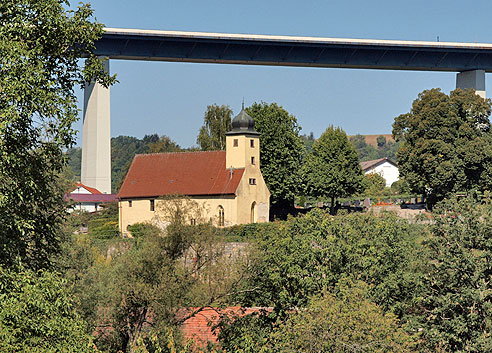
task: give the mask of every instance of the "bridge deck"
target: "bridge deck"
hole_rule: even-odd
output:
[[[266,35],[232,34],[124,29],[106,28],[102,39],[96,43],[96,54],[114,59],[184,62],[286,66],[373,69],[444,71],[458,72],[478,69],[492,72],[492,44],[383,40],[280,36]]]

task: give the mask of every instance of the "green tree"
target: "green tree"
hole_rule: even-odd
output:
[[[81,167],[82,149],[79,147],[68,148],[66,155],[68,160],[68,166],[71,170],[74,176],[75,181],[80,181],[81,177]]]
[[[393,127],[393,134],[396,140],[401,142],[397,155],[399,171],[408,183],[412,191],[428,196],[428,204],[431,206],[451,193],[473,189],[488,190],[492,184],[492,134],[490,127],[489,117],[491,110],[491,101],[482,99],[471,90],[464,90],[458,89],[451,92],[449,96],[437,89],[423,91],[413,103],[411,111],[396,118]]]
[[[370,197],[373,196],[382,196],[386,188],[386,181],[380,174],[374,173],[364,174],[363,186],[364,188],[364,194]]]
[[[313,145],[315,141],[314,135],[313,131],[312,133],[311,131],[309,135],[304,134],[300,136],[300,137],[304,144],[305,148],[305,152],[307,153],[311,152],[312,148]]]
[[[174,333],[185,319],[199,313],[204,307],[226,305],[229,299],[243,275],[242,255],[224,256],[224,244],[215,227],[205,224],[194,226],[189,225],[186,219],[190,209],[199,208],[198,204],[192,200],[180,198],[169,198],[166,207],[169,212],[168,224],[165,230],[147,225],[134,225],[132,230],[138,233],[135,239],[121,239],[110,244],[111,257],[97,264],[95,259],[89,268],[78,269],[77,259],[86,259],[87,247],[74,246],[73,260],[69,261],[71,277],[74,282],[80,311],[91,325],[91,329],[97,333],[95,340],[99,348],[111,351],[133,352],[143,341],[147,341],[156,335],[162,347],[167,339],[170,328]],[[164,202],[158,204],[158,211]],[[73,275],[79,272],[79,278]]]
[[[202,150],[206,151],[209,150],[225,150],[225,136],[226,132],[230,131],[232,127],[231,126],[232,111],[229,106],[223,105],[219,106],[216,104],[207,106],[204,118],[204,125],[200,128],[199,133],[197,138],[197,142]]]
[[[369,145],[365,142],[365,137],[362,135],[358,134],[350,137],[349,140],[351,142],[358,154],[359,158],[360,161],[364,161],[373,160],[379,158],[379,155],[377,151],[373,146]]]
[[[301,128],[298,124],[296,117],[290,114],[282,107],[274,103],[268,104],[264,102],[260,103],[255,103],[250,107],[246,109],[247,113],[255,120],[255,129],[261,134],[260,138],[261,144],[260,165],[263,176],[271,194],[271,202],[273,209],[277,208],[292,207],[296,195],[299,188],[300,179],[299,174],[304,148],[303,143],[299,135]]]
[[[377,148],[371,145],[368,145],[365,141],[365,136],[359,134],[350,137],[349,140],[354,146],[359,156],[360,162],[365,161],[374,160],[380,158],[389,158],[396,161],[396,153],[400,144],[391,141],[389,143],[384,136],[378,136],[377,141]]]
[[[44,270],[37,273],[30,270],[21,270],[14,271],[0,268],[0,350],[4,352],[97,352],[84,322],[75,311],[72,300],[65,281],[56,274]]]
[[[430,252],[430,265],[425,277],[426,291],[417,304],[422,314],[420,326],[423,330],[423,338],[430,351],[455,352],[489,352],[492,348],[492,324],[490,320],[492,316],[492,284],[490,280],[492,268],[492,208],[489,199],[484,205],[470,198],[466,198],[459,201],[454,200],[448,201],[438,206],[431,230],[432,236],[424,243]]]
[[[330,198],[331,202],[331,212],[334,213],[335,200],[339,197],[344,197],[358,192],[362,187],[363,175],[355,149],[349,142],[344,131],[339,128],[335,128],[331,126],[324,132],[318,140],[314,143],[312,151],[307,157],[302,168],[302,173],[305,186],[305,190],[307,195],[318,198]]]
[[[383,147],[386,143],[386,138],[383,136],[381,135],[377,137],[377,143],[378,147]]]
[[[413,320],[414,300],[422,295],[422,278],[427,258],[418,238],[424,232],[421,225],[411,224],[391,214],[385,214],[381,217],[357,214],[333,217],[318,208],[302,217],[292,218],[285,222],[270,223],[256,229],[256,239],[252,245],[252,254],[248,271],[249,275],[238,287],[238,294],[234,296],[234,301],[246,307],[254,306],[271,308],[271,310],[255,315],[225,319],[220,325],[220,342],[227,351],[258,352],[258,347],[269,346],[273,330],[287,319],[294,309],[302,311],[309,306],[310,298],[318,296],[327,291],[333,293],[338,282],[344,279],[368,283],[368,298],[384,311],[394,313],[403,323]]]
[[[158,139],[159,140],[148,145],[148,153],[154,153],[175,152],[180,152],[182,151],[181,147],[172,140],[167,136],[163,135]]]
[[[51,0],[10,0],[0,2],[0,156],[0,256],[0,263],[9,268],[15,262],[22,261],[26,267],[36,269],[48,266],[52,260],[52,256],[59,252],[59,225],[64,216],[63,192],[57,187],[58,177],[66,162],[63,153],[74,142],[74,134],[71,127],[78,115],[74,85],[95,80],[107,86],[115,81],[115,77],[109,77],[103,68],[102,61],[91,54],[95,41],[102,36],[103,25],[91,22],[92,11],[88,5],[81,5],[76,11],[67,11],[65,7],[69,1]],[[77,65],[81,56],[88,56],[84,69]]]
[[[359,352],[374,353],[415,352],[415,339],[401,328],[395,316],[384,312],[376,305],[367,299],[367,286],[362,282],[356,283],[341,283],[336,294],[326,293],[314,298],[306,308],[290,314],[288,320],[272,333],[275,352],[319,352],[348,353]]]

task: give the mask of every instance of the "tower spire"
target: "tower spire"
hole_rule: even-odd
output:
[[[244,98],[243,96],[242,103],[242,110],[244,110]]]

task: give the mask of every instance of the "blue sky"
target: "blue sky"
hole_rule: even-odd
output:
[[[303,133],[313,132],[317,138],[329,125],[341,126],[348,134],[368,134],[391,133],[391,124],[396,116],[409,111],[412,102],[421,90],[438,87],[447,92],[455,88],[456,73],[310,68],[299,68],[128,61],[111,60],[111,72],[117,74],[120,82],[111,88],[111,136],[125,135],[139,137],[154,133],[167,135],[184,147],[195,145],[198,131],[203,122],[203,116],[207,106],[214,103],[230,105],[235,114],[239,113],[243,96],[247,105],[261,101],[278,103],[298,118]],[[139,0],[91,0],[96,19],[108,27],[236,33],[291,35],[349,38],[390,39],[435,41],[439,35],[440,41],[478,42],[492,43],[490,24],[492,1],[473,0],[465,1],[450,0],[376,1],[360,0],[330,1],[252,0],[246,1],[220,0]],[[492,88],[491,74],[486,76],[486,87]],[[78,91],[79,102],[83,102],[83,91]],[[81,131],[81,119],[74,127]]]

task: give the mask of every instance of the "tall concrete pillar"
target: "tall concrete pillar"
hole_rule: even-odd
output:
[[[111,152],[110,129],[110,90],[97,83],[87,83],[84,90],[83,132],[81,174],[81,182],[87,186],[95,188],[104,193],[111,194]],[[109,60],[104,61],[105,69],[109,72]]]
[[[485,70],[472,70],[470,71],[461,72],[457,74],[456,83],[456,88],[468,89],[471,88],[475,89],[476,93],[480,96],[485,99],[486,98],[485,81]]]

